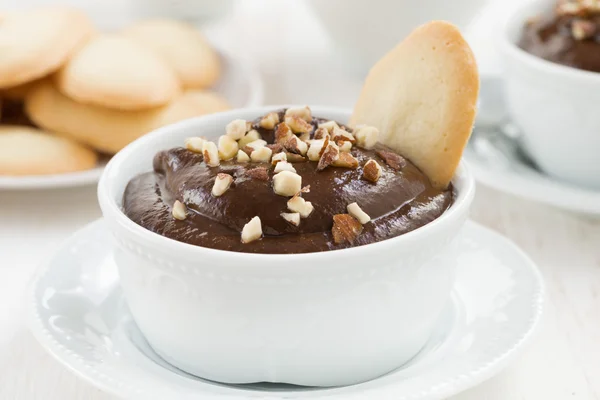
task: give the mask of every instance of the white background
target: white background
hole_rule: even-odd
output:
[[[540,266],[549,289],[545,316],[537,338],[522,356],[504,372],[487,382],[454,398],[458,400],[566,400],[600,399],[600,220],[568,213],[515,198],[479,186],[472,213],[474,219],[508,236],[523,248]],[[37,266],[49,257],[58,244],[73,231],[100,216],[93,187],[79,189],[33,192],[0,192],[0,400],[34,400],[75,399],[106,400],[115,399],[79,380],[52,359],[33,339],[24,324],[22,302],[25,289]],[[252,53],[267,82],[267,104],[287,102],[351,106],[360,87],[360,79],[340,73],[336,68],[320,68],[331,52],[331,46],[300,1],[244,1],[227,24],[228,30],[215,28],[220,42],[233,49]],[[484,72],[497,72],[499,68],[493,52],[492,22],[507,11],[515,0],[497,2],[477,23],[471,37]],[[256,4],[268,5],[269,12],[283,16],[269,22],[270,29],[278,29],[277,42],[267,46],[261,41],[274,39],[265,25],[264,8]],[[306,31],[319,39],[306,46]]]

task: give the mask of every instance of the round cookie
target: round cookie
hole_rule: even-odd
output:
[[[123,34],[149,47],[162,57],[176,72],[184,88],[205,88],[214,84],[219,79],[221,67],[219,56],[196,28],[186,23],[178,21],[157,19],[144,21],[133,25],[125,30]]]
[[[26,98],[26,111],[30,118],[38,125],[54,132],[58,132],[106,153],[115,153],[137,138],[159,127],[192,117],[206,114],[206,105],[198,101],[197,93],[184,93],[168,105],[151,109],[134,111],[124,111],[79,103],[62,94],[49,82],[45,82],[37,86]]]
[[[20,176],[25,175],[37,175],[56,174],[74,172],[92,168],[96,165],[97,157],[95,152],[68,139],[56,136],[34,128],[21,126],[6,125],[0,127],[0,175]]]
[[[353,126],[364,124],[376,127],[380,132],[380,141],[406,157],[427,175],[435,187],[446,188],[453,177],[473,128],[479,88],[479,76],[475,58],[469,46],[456,27],[444,21],[433,21],[418,28],[380,60],[369,72],[350,121]]]
[[[202,115],[230,110],[232,108],[228,101],[224,97],[217,93],[207,90],[190,89],[185,92],[184,96],[196,105],[199,113]]]
[[[24,100],[28,92],[40,82],[43,78],[34,80],[14,86],[5,88],[0,90],[0,96],[9,100],[22,101]]]
[[[18,12],[4,15],[0,27],[0,88],[10,87],[22,84],[49,74],[58,69],[76,49],[80,47],[92,34],[93,30],[92,23],[84,13],[74,9],[58,7],[54,8],[44,8],[26,12]]]
[[[155,53],[143,45],[120,35],[98,35],[87,42],[55,75],[56,86],[65,94],[78,102],[124,110],[137,110],[155,107],[167,104],[179,93],[180,83],[172,69]]]

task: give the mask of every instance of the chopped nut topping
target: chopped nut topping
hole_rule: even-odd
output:
[[[220,161],[217,147],[214,142],[206,141],[203,146],[203,154],[205,162],[208,166],[215,167],[220,165]]]
[[[367,180],[373,182],[377,182],[381,176],[382,172],[381,167],[375,160],[371,159],[363,166],[363,173],[362,177]]]
[[[242,243],[249,243],[256,240],[260,239],[262,236],[262,229],[260,217],[256,216],[251,219],[248,223],[244,225],[241,235],[241,239]]]
[[[301,141],[306,143],[308,144],[311,139],[311,137],[309,132],[307,132],[300,134],[298,137]]]
[[[266,140],[258,139],[256,140],[251,142],[246,145],[246,146],[251,148],[255,150],[259,149],[261,147],[265,147],[267,144]]]
[[[287,205],[290,211],[299,213],[302,218],[306,218],[313,212],[314,208],[311,202],[306,201],[306,200],[299,196],[300,192],[292,197],[292,199],[288,200]]]
[[[234,158],[239,150],[237,142],[229,136],[224,135],[219,138],[218,143],[218,148],[219,156],[221,160],[229,160]]]
[[[361,223],[349,214],[338,214],[333,216],[333,224],[332,233],[334,240],[335,244],[341,244],[346,242],[352,243],[356,240],[362,231],[363,227]]]
[[[324,152],[325,146],[325,140],[321,139],[323,140],[313,140],[311,144],[307,153],[307,155],[310,161],[319,161],[323,152]]]
[[[264,147],[260,147],[252,152],[250,156],[252,162],[269,162],[271,158],[272,154],[272,152],[269,148],[262,146]]]
[[[235,140],[239,140],[243,138],[246,133],[249,130],[246,120],[236,119],[228,124],[226,127],[226,135],[230,137]]]
[[[175,219],[180,220],[185,220],[187,216],[187,209],[185,205],[186,204],[184,204],[178,200],[176,200],[173,205],[172,210],[172,215]]]
[[[204,143],[206,140],[200,137],[190,137],[185,139],[184,144],[185,142],[185,148],[190,151],[201,154],[203,153],[203,147]]]
[[[379,136],[379,132],[377,128],[369,126],[364,125],[357,127],[354,131],[354,136],[356,139],[356,145],[365,149],[372,149],[376,145]]]
[[[302,180],[301,176],[293,172],[289,171],[282,171],[273,176],[273,184],[274,192],[279,195],[289,197],[294,196],[297,192],[301,190]]]
[[[268,144],[266,147],[270,148],[274,154],[277,153],[279,153],[283,151],[283,147],[281,144],[277,143],[275,144]]]
[[[340,152],[337,160],[333,161],[332,165],[335,167],[341,167],[353,169],[357,169],[359,165],[359,164],[358,160],[349,153],[347,152]],[[350,142],[346,142],[344,143],[348,143]]]
[[[271,161],[272,165],[276,165],[278,163],[282,161],[287,161],[287,157],[285,153],[281,152],[283,153],[278,153],[273,155]]]
[[[295,168],[291,164],[286,161],[281,161],[277,163],[275,167],[274,172],[276,174],[283,171],[289,171],[295,173],[297,173],[296,172]]]
[[[287,157],[287,161],[291,163],[295,163],[304,162],[306,161],[306,159],[303,155],[287,152],[285,152],[285,153]]]
[[[234,180],[232,176],[228,174],[222,173],[218,173],[215,179],[215,181],[211,192],[213,196],[218,197],[224,194],[230,187]]]
[[[307,153],[308,149],[308,144],[304,142],[303,142],[295,136],[290,136],[283,144],[283,145],[288,152],[304,155]]]
[[[289,138],[293,136],[293,135],[290,128],[287,124],[283,123],[280,123],[277,127],[277,128],[275,132],[275,140],[274,138],[275,143],[279,143],[282,144],[286,142]]]
[[[319,160],[317,167],[317,171],[324,170],[326,168],[339,158],[339,154],[340,154],[338,146],[334,142],[329,142]]]
[[[331,134],[332,138],[335,142],[342,141],[348,141],[352,143],[355,143],[356,141],[355,137],[350,133],[340,128],[336,128],[334,127],[332,132]]]
[[[244,147],[248,144],[257,140],[261,139],[261,137],[258,131],[254,130],[250,130],[244,137],[239,140],[238,144],[239,148],[243,148]]]
[[[307,122],[311,122],[312,121],[312,117],[310,108],[308,106],[304,106],[302,107],[294,107],[287,109],[285,113],[285,117],[297,117],[302,119]]]
[[[249,155],[245,152],[241,150],[238,150],[237,157],[237,162],[240,163],[246,163],[250,161],[250,159]]]
[[[384,150],[379,150],[375,153],[383,159],[388,166],[397,171],[405,167],[407,164],[406,160],[401,156],[393,152]]]
[[[329,136],[329,131],[325,128],[320,125],[319,126],[319,127],[315,132],[313,139],[323,139],[327,136]]]
[[[281,213],[281,215],[286,221],[295,226],[299,226],[300,222],[300,214],[298,213]]]
[[[250,156],[254,150],[254,148],[247,145],[240,149],[245,153],[250,157]]]
[[[271,112],[262,118],[259,124],[260,127],[266,129],[274,129],[274,128],[279,122],[279,117],[278,113],[274,112]]]
[[[370,216],[364,212],[356,202],[355,202],[348,205],[347,208],[348,213],[357,220],[363,225],[367,223],[371,220]]]
[[[349,141],[344,141],[341,143],[337,143],[340,150],[340,152],[344,152],[347,153],[351,151],[352,147],[352,143]]]
[[[596,32],[597,28],[596,24],[590,21],[586,20],[579,19],[572,22],[571,30],[573,37],[577,40],[583,40],[588,39],[594,36]]]
[[[310,123],[299,117],[289,116],[285,116],[285,124],[289,126],[293,133],[300,133],[311,132],[313,127]]]
[[[335,128],[340,128],[338,124],[335,121],[331,120],[325,123],[322,123],[318,125],[318,128],[322,128],[326,129],[328,133],[331,133],[334,129]]]
[[[269,177],[268,172],[266,167],[255,167],[257,168],[250,169],[245,171],[245,175],[246,175],[253,179],[264,181],[268,181]]]

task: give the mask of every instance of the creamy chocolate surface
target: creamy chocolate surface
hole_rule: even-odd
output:
[[[600,15],[595,10],[563,8],[567,11],[561,11],[560,4],[553,12],[538,16],[530,20],[526,25],[523,30],[519,45],[523,49],[531,54],[552,62],[588,71],[600,72],[600,19]],[[575,0],[572,4],[579,4]]]
[[[190,244],[222,250],[256,253],[309,253],[363,245],[398,236],[422,226],[439,217],[452,203],[452,189],[440,190],[433,188],[426,177],[410,162],[401,158],[400,166],[389,160],[390,166],[385,162],[387,148],[379,145],[369,150],[353,146],[350,153],[358,160],[358,169],[329,166],[319,172],[315,161],[292,162],[293,167],[302,178],[302,187],[310,187],[310,191],[302,194],[302,198],[312,203],[314,210],[296,226],[282,218],[281,213],[289,213],[287,202],[291,198],[274,193],[273,185],[274,167],[270,162],[257,163],[253,162],[221,161],[219,166],[211,167],[206,164],[203,155],[180,147],[159,152],[154,159],[154,171],[139,175],[129,182],[123,197],[123,208],[127,216],[143,227],[164,236]],[[348,214],[347,206],[355,201],[372,220],[364,224],[360,233],[354,240],[335,243],[332,233],[334,215]],[[261,239],[243,244],[239,236],[245,225],[255,216],[260,217],[263,235]],[[215,197],[211,192],[218,173],[225,173],[233,176],[233,184],[224,194]],[[363,167],[369,159],[377,160],[383,172],[376,183],[363,178]],[[174,219],[171,208],[177,199],[187,207],[187,217],[183,220]],[[275,141],[274,129],[259,128],[260,117],[252,125],[270,145]],[[326,120],[313,118],[312,136],[318,124]],[[283,110],[278,114],[283,122]]]

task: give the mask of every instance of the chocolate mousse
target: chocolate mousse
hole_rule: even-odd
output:
[[[353,129],[336,122],[312,116],[308,106],[272,112],[253,121],[236,120],[227,125],[225,134],[214,143],[199,137],[187,138],[183,146],[158,152],[154,159],[154,171],[139,175],[130,181],[124,193],[123,206],[125,214],[142,227],[169,238],[191,244],[215,249],[254,253],[309,253],[364,245],[398,236],[418,228],[438,218],[453,202],[452,186],[436,189],[424,174],[407,159],[378,143],[378,129],[364,125]]]
[[[560,0],[551,12],[533,18],[525,25],[520,41],[519,46],[527,52],[552,62],[588,71],[600,72],[600,3],[596,1],[582,0]]]

